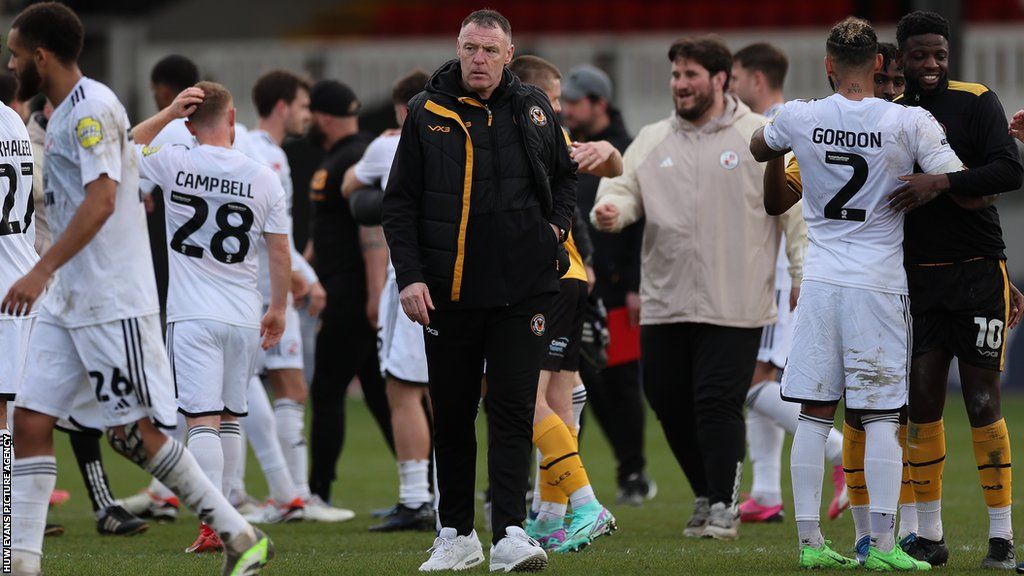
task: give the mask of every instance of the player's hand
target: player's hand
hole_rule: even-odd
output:
[[[262,340],[261,346],[263,350],[267,350],[279,343],[285,328],[285,311],[282,309],[269,308],[263,317],[261,323],[260,333]]]
[[[320,282],[315,282],[310,287],[308,297],[307,313],[313,317],[318,317],[325,307],[327,299],[327,293]]]
[[[1010,311],[1008,324],[1008,328],[1015,328],[1020,322],[1024,313],[1024,294],[1014,285],[1010,282]]]
[[[592,293],[594,287],[596,282],[596,273],[594,269],[591,265],[587,264],[586,263],[585,268],[587,278],[588,294]]]
[[[570,156],[578,165],[581,172],[588,173],[592,173],[607,161],[616,150],[608,141],[598,141],[596,142],[584,142],[586,143],[573,142]]]
[[[179,93],[172,102],[166,109],[173,118],[187,118],[204,99],[205,95],[201,89],[193,86],[186,89]]]
[[[155,206],[155,201],[151,193],[142,194],[142,200],[146,213],[149,214],[153,213]]]
[[[935,175],[929,174],[918,173],[899,177],[905,184],[888,195],[889,207],[894,211],[904,213],[912,210],[931,201],[943,191],[949,188],[949,178],[944,174]]]
[[[620,213],[617,207],[611,204],[600,204],[595,210],[595,214],[599,230],[608,232],[612,231],[618,223]]]
[[[632,328],[638,327],[640,323],[641,299],[639,294],[636,292],[627,292],[625,300],[628,316],[629,323]]]
[[[292,294],[294,301],[301,301],[310,291],[310,287],[303,274],[297,271],[292,271],[291,276],[291,282],[290,291]]]
[[[794,311],[797,306],[798,301],[800,293],[800,285],[797,283],[792,286],[790,292],[789,301],[790,311]]]
[[[429,325],[429,312],[435,309],[431,299],[427,285],[422,282],[417,282],[409,285],[402,289],[399,296],[402,307],[404,311],[411,320],[423,326]]]
[[[1009,133],[1012,137],[1016,138],[1022,142],[1024,142],[1024,110],[1017,111],[1012,118],[1009,125]]]
[[[13,284],[0,305],[0,312],[16,316],[26,316],[31,312],[35,303],[41,295],[50,279],[49,275],[35,267]]]

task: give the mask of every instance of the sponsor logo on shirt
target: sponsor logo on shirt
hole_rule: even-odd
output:
[[[76,126],[76,135],[79,142],[83,148],[89,149],[95,146],[101,142],[103,138],[102,128],[99,122],[91,117],[88,116],[81,119]]]
[[[310,186],[312,190],[319,191],[325,188],[328,175],[327,169],[318,169],[314,174],[312,178]]]
[[[546,322],[545,318],[543,314],[536,314],[531,318],[530,325],[531,329],[536,336],[543,336],[545,332],[546,328]]]
[[[158,146],[144,146],[142,149],[142,156],[147,157],[158,152],[161,146],[157,145]]]
[[[739,155],[735,151],[727,150],[720,155],[720,165],[727,170],[733,170],[738,166],[739,160]]]
[[[451,129],[449,126],[439,125],[428,125],[428,129],[433,132],[450,133]]]
[[[536,125],[542,127],[547,124],[547,120],[546,116],[539,106],[532,106],[529,111],[529,116],[532,122]]]

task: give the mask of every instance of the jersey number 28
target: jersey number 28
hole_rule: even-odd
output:
[[[210,251],[217,261],[227,264],[243,262],[250,248],[250,241],[247,234],[254,222],[254,214],[248,206],[235,202],[223,204],[217,211],[215,217],[218,229],[211,239]],[[185,243],[189,236],[201,228],[208,218],[209,212],[209,205],[203,198],[174,191],[170,196],[171,202],[189,206],[194,210],[193,216],[175,232],[170,242],[171,249],[188,257],[203,258],[204,250],[201,246]],[[237,239],[239,252],[227,252],[224,243],[229,238]],[[235,214],[241,218],[241,222],[236,225],[229,221],[230,214]]]
[[[824,217],[830,219],[863,222],[866,218],[866,210],[844,207],[864,185],[868,176],[868,164],[861,155],[845,152],[825,151],[825,163],[853,167],[853,176],[824,207]]]

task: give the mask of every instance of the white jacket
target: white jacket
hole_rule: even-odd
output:
[[[641,325],[691,322],[733,327],[761,327],[775,322],[777,313],[774,294],[775,265],[781,234],[785,231],[790,275],[799,286],[806,242],[806,228],[799,203],[781,217],[768,216],[763,207],[763,183],[764,165],[755,161],[748,150],[751,134],[768,121],[728,94],[725,113],[699,128],[675,115],[643,128],[624,155],[624,173],[617,178],[601,180],[594,208],[610,203],[618,208],[620,214],[615,231],[646,216],[641,263]]]

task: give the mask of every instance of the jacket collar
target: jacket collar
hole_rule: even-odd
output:
[[[456,100],[462,97],[469,97],[480,101],[479,95],[464,88],[461,79],[461,66],[458,59],[451,59],[436,70],[428,82],[426,90],[430,93],[443,95]],[[509,71],[507,67],[503,69],[501,81],[487,102],[496,102],[506,99],[520,90],[522,84],[518,78]]]
[[[904,104],[915,105],[919,104],[922,100],[926,101],[937,96],[947,90],[949,83],[948,74],[941,78],[939,83],[934,89],[926,91],[922,90],[919,85],[915,82],[907,80],[903,97],[896,101]]]
[[[751,113],[750,109],[744,104],[731,94],[727,93],[724,95],[725,101],[725,109],[722,115],[712,119],[707,123],[699,128],[689,121],[682,118],[677,114],[674,111],[671,118],[671,123],[674,130],[689,132],[711,133],[716,132],[731,126],[739,119]]]

